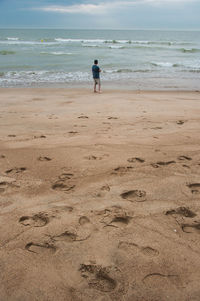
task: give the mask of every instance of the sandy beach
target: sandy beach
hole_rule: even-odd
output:
[[[169,92],[115,91],[108,90],[101,94],[94,94],[88,89],[37,89],[26,88],[22,89],[0,88],[0,271],[0,301],[180,301],[200,301],[200,144],[200,92],[173,91]]]

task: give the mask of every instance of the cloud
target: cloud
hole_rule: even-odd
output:
[[[54,6],[56,5],[39,8],[38,9],[43,11],[50,12],[64,13],[73,14],[105,14],[107,9],[109,5],[103,4],[76,4],[78,5],[62,6]]]
[[[35,10],[39,10],[49,12],[63,13],[70,14],[86,14],[99,15],[108,13],[109,10],[118,9],[124,9],[138,5],[144,5],[161,6],[165,5],[190,4],[193,2],[197,2],[199,0],[131,0],[133,1],[130,0],[126,1],[115,1],[101,2],[96,4],[92,3],[84,3],[64,6],[58,5],[51,5],[43,7],[35,8],[33,9]]]

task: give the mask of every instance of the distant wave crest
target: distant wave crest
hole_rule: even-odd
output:
[[[40,54],[45,55],[55,55],[60,56],[67,55],[71,55],[74,53],[68,52],[54,51],[56,52],[40,52]]]
[[[181,48],[180,51],[184,53],[195,53],[200,52],[200,49],[198,48],[190,48],[192,49],[188,48]]]
[[[17,37],[7,37],[7,40],[14,41],[16,41],[20,39]]]
[[[1,52],[0,50],[0,55],[11,55],[16,53],[13,51],[6,50],[2,50]]]

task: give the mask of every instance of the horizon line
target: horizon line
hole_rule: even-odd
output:
[[[171,28],[114,28],[92,28],[94,29],[88,28],[75,28],[57,27],[19,27],[1,27],[0,25],[0,29],[39,29],[37,30],[42,29],[46,30],[50,29],[61,30],[92,30],[90,31],[99,30],[103,30],[124,31],[132,31],[136,30],[141,31],[152,31],[150,30],[157,31],[200,31],[200,28],[189,29]]]

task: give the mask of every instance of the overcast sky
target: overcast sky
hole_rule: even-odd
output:
[[[185,30],[200,29],[200,0],[124,0],[47,0],[0,0],[0,27],[19,27],[66,28],[85,29],[89,28],[96,29],[181,29]]]

